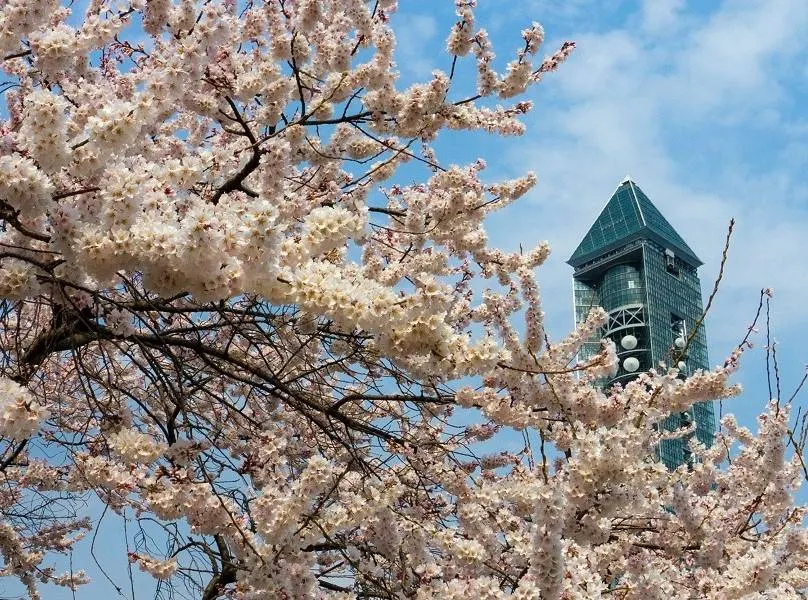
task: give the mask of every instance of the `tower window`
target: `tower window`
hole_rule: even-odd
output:
[[[678,277],[679,273],[679,269],[676,263],[675,255],[673,251],[667,248],[665,250],[665,260],[666,268],[667,272]]]
[[[685,322],[684,318],[674,313],[671,313],[670,321],[671,323],[671,330],[675,337],[678,336],[682,336],[686,334]]]

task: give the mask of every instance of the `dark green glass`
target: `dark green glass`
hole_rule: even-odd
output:
[[[601,383],[605,387],[629,381],[645,369],[678,367],[683,377],[697,370],[709,368],[705,329],[702,323],[683,356],[676,344],[678,338],[688,339],[702,314],[701,287],[697,271],[702,262],[636,184],[626,179],[617,189],[568,262],[573,267],[575,316],[577,323],[585,318],[593,306],[602,306],[609,314],[609,323],[581,348],[579,359],[584,360],[598,351],[602,337],[608,337],[616,344],[621,365],[615,378]],[[695,422],[695,437],[707,446],[711,445],[715,431],[715,419],[712,401],[696,405],[684,413],[671,416],[661,424],[665,429],[675,430]],[[692,460],[684,437],[663,442],[658,449],[659,457],[670,469]],[[634,348],[627,348],[621,344],[628,336],[634,338]],[[638,362],[624,362],[631,357]]]

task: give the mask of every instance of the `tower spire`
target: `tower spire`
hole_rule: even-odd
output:
[[[627,175],[621,182],[605,207],[567,262],[576,269],[599,255],[638,240],[649,240],[672,250],[683,260],[696,267],[703,263],[637,184]]]

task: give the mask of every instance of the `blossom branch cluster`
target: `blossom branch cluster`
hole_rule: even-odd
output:
[[[695,462],[668,472],[656,459],[655,450],[665,438],[692,438],[690,429],[664,430],[665,419],[701,401],[729,398],[739,391],[729,382],[743,347],[721,367],[682,379],[676,370],[652,370],[605,392],[596,384],[617,370],[616,348],[606,341],[595,356],[578,362],[579,349],[599,332],[607,315],[598,307],[565,339],[548,337],[536,271],[550,255],[547,242],[512,254],[490,247],[485,218],[531,192],[535,174],[491,183],[482,158],[469,165],[445,164],[438,155],[438,138],[454,129],[519,136],[531,89],[571,54],[572,42],[539,60],[545,33],[537,23],[524,30],[513,58],[499,71],[489,35],[477,25],[474,0],[456,1],[457,20],[448,32],[446,65],[424,82],[403,86],[395,69],[394,0],[90,1],[83,16],[61,3],[11,0],[0,5],[0,65],[15,84],[3,93],[9,116],[0,121],[0,443],[0,575],[17,577],[36,598],[41,584],[81,585],[85,574],[55,575],[51,556],[72,551],[86,531],[99,528],[78,514],[88,496],[98,498],[118,519],[134,520],[145,534],[133,537],[128,559],[176,592],[180,583],[207,600],[275,598],[665,598],[799,597],[806,586],[805,510],[793,504],[802,469],[787,450],[789,406],[770,404],[755,436],[728,418],[709,449],[689,439]],[[467,59],[476,71],[476,91],[469,97],[456,94],[457,68]],[[405,164],[426,176],[406,185],[398,175]],[[519,435],[524,447],[500,444]]]

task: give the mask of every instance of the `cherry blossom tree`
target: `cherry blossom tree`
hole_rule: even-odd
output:
[[[447,25],[447,70],[404,89],[395,66],[395,0],[92,0],[81,8],[54,0],[0,0],[0,50],[6,118],[0,122],[0,320],[0,551],[4,576],[18,578],[35,599],[42,583],[81,588],[84,572],[57,573],[51,562],[97,526],[81,511],[88,497],[150,532],[128,558],[160,581],[159,594],[204,598],[262,599],[801,598],[808,584],[808,538],[792,496],[803,475],[799,454],[787,452],[789,405],[774,400],[754,436],[727,416],[712,448],[690,442],[698,461],[669,472],[654,457],[660,439],[690,432],[659,430],[659,422],[699,401],[727,398],[738,391],[728,381],[744,345],[720,368],[681,379],[675,369],[646,372],[623,388],[602,392],[595,384],[617,366],[611,345],[583,364],[576,351],[605,321],[600,309],[564,340],[548,342],[535,272],[550,253],[547,243],[513,255],[488,245],[485,217],[525,194],[537,181],[533,174],[493,184],[484,180],[485,161],[455,165],[438,158],[433,142],[451,129],[522,135],[530,91],[573,52],[569,42],[540,60],[544,31],[535,22],[513,40],[519,49],[500,73],[486,31],[475,21],[473,0],[457,0],[457,21]],[[522,452],[492,451],[492,439],[507,429],[525,437]],[[462,96],[452,84],[462,63],[476,69],[476,93]],[[403,164],[422,166],[423,180],[404,186],[395,175]]]

